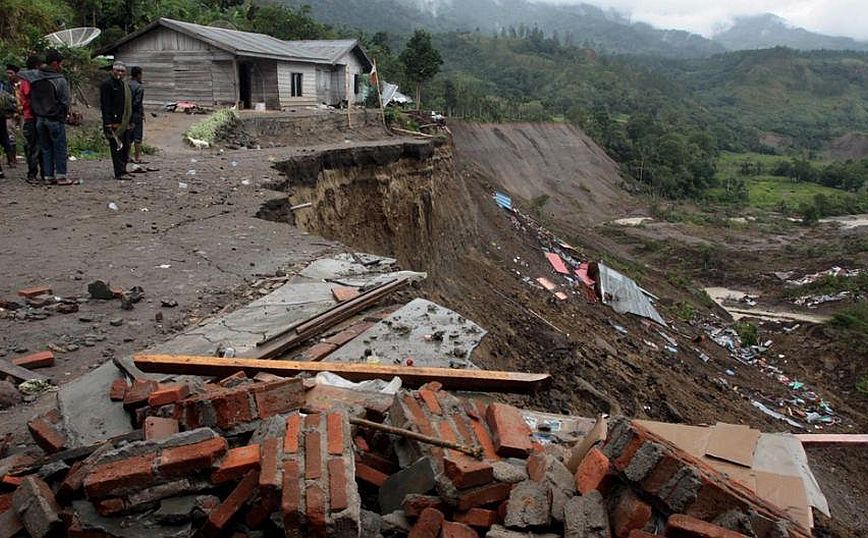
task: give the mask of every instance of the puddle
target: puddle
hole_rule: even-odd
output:
[[[868,214],[860,214],[858,215],[852,215],[824,218],[818,221],[822,223],[837,223],[842,230],[849,230],[864,226],[868,226]]]
[[[737,321],[746,317],[751,317],[774,321],[797,321],[820,324],[830,320],[829,316],[781,310],[770,310],[754,307],[744,304],[733,306],[732,302],[736,302],[748,295],[755,296],[755,294],[749,294],[745,292],[721,287],[710,287],[704,289],[712,299],[729,313]]]

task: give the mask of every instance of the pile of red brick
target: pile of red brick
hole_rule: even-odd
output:
[[[251,379],[240,373],[215,382],[162,385],[150,381],[116,382],[109,396],[130,411],[133,422],[142,429],[141,441],[107,442],[93,451],[60,452],[37,469],[33,459],[19,455],[1,460],[0,538],[24,532],[32,536],[125,536],[147,534],[162,536],[376,536],[517,538],[531,536],[646,538],[657,536],[676,538],[807,537],[810,533],[733,481],[625,418],[612,421],[607,440],[579,455],[577,447],[539,443],[517,407],[449,394],[436,383],[392,396],[305,384],[300,380],[261,376]],[[53,413],[30,422],[30,430],[44,452],[58,452],[67,446],[58,415]],[[408,437],[352,427],[351,418],[359,416],[462,446],[446,448]],[[478,459],[462,449],[483,454]],[[13,469],[29,466],[23,474]]]

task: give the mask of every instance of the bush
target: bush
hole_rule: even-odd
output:
[[[226,107],[215,112],[204,120],[193,125],[184,133],[185,139],[193,145],[197,147],[207,147],[213,145],[222,131],[239,120],[238,113]]]
[[[739,322],[735,324],[735,329],[738,334],[743,346],[748,346],[757,345],[759,340],[757,326],[748,322]]]

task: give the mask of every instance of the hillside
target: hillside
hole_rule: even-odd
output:
[[[610,53],[651,54],[673,57],[697,57],[723,52],[724,47],[699,35],[677,30],[662,30],[643,23],[634,23],[620,14],[587,4],[560,5],[524,0],[472,0],[457,2],[442,1],[424,2],[417,0],[282,0],[283,4],[298,7],[310,4],[313,17],[331,25],[358,28],[371,32],[384,31],[401,34],[421,27],[433,32],[476,31],[486,35],[516,36],[536,28],[568,45],[579,45]]]
[[[714,35],[712,39],[730,50],[744,50],[770,48],[782,46],[800,50],[845,50],[868,51],[868,42],[858,41],[851,38],[825,35],[813,32],[791,25],[784,19],[770,13],[760,15],[737,17],[732,26]]]

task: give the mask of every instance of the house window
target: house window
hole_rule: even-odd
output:
[[[302,97],[302,81],[303,73],[291,73],[291,97]]]
[[[354,94],[359,94],[360,90],[360,78],[359,74],[354,74],[353,76],[353,80]]]

